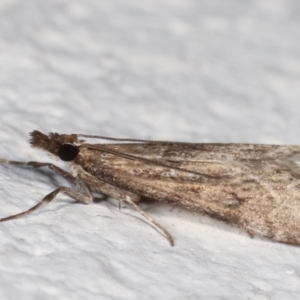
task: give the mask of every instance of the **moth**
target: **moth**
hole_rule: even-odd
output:
[[[166,236],[173,247],[175,241],[167,230],[139,207],[137,203],[143,197],[172,203],[226,222],[245,230],[251,236],[262,236],[281,242],[300,245],[300,146],[246,144],[192,143],[122,139],[80,134],[65,134],[51,133],[46,135],[38,131],[32,131],[30,146],[42,149],[66,162],[69,166],[70,173],[50,163],[36,162],[23,162],[0,159],[0,162],[14,165],[29,166],[36,168],[47,167],[73,184],[73,188],[62,185],[47,195],[37,204],[26,211],[0,219],[1,222],[18,218],[31,213],[55,198],[57,194],[63,193],[86,205],[93,201],[93,192],[100,192],[108,196],[127,203],[160,229]],[[114,142],[93,144],[81,138],[109,140]]]

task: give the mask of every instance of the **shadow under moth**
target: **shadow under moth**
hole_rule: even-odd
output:
[[[28,214],[54,199],[57,194],[61,192],[84,204],[93,202],[93,192],[99,192],[129,204],[164,233],[173,247],[174,241],[170,233],[137,205],[141,197],[145,197],[161,201],[170,202],[226,222],[241,228],[252,236],[256,235],[266,237],[281,242],[300,245],[300,146],[244,144],[227,144],[211,143],[205,144],[108,138],[100,136],[77,134],[64,134],[52,133],[46,135],[38,131],[32,131],[30,142],[31,146],[42,149],[58,157],[69,165],[70,173],[50,163],[36,162],[23,162],[0,159],[0,163],[25,166],[31,166],[35,168],[47,167],[73,184],[73,188],[61,186],[47,195],[36,205],[24,212],[1,219],[1,222],[11,220]],[[112,143],[91,144],[80,138],[94,138],[113,141]]]

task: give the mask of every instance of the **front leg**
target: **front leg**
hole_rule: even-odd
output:
[[[76,186],[75,184],[76,189],[73,189],[68,187],[62,186],[53,191],[45,196],[40,202],[31,208],[23,212],[4,218],[0,219],[0,222],[2,222],[22,217],[31,213],[38,209],[40,207],[48,203],[54,199],[57,194],[62,193],[63,193],[82,203],[86,204],[90,204],[93,200],[93,198],[88,187],[80,178],[76,178],[75,180]]]
[[[137,194],[124,190],[100,180],[85,172],[80,172],[79,177],[75,177],[62,169],[50,163],[43,163],[34,161],[26,162],[15,161],[2,159],[0,157],[0,163],[22,166],[30,166],[37,168],[46,166],[70,182],[75,184],[75,189],[63,186],[60,187],[48,194],[37,204],[29,209],[23,212],[0,219],[0,222],[16,219],[29,214],[53,200],[58,193],[63,193],[82,203],[87,204],[91,203],[93,201],[93,197],[90,191],[97,191],[114,198],[121,202],[124,201],[131,205],[134,209],[144,216],[146,219],[152,223],[164,233],[172,246],[174,246],[174,240],[170,233],[150,216],[143,211],[136,203],[140,201],[141,196]],[[84,183],[88,181],[88,185]]]
[[[19,166],[28,166],[36,168],[45,167],[47,167],[70,182],[73,183],[75,183],[76,179],[73,175],[58,167],[51,163],[46,163],[34,161],[25,162],[19,161],[15,161],[3,159],[0,158],[0,163],[2,163]]]
[[[174,241],[172,235],[159,223],[141,209],[136,203],[140,201],[141,196],[132,192],[119,188],[103,181],[81,170],[79,174],[83,181],[88,183],[91,190],[94,191],[100,192],[107,195],[120,201],[119,204],[121,204],[123,200],[132,207],[151,223],[152,223],[164,233],[172,246],[174,246]],[[120,210],[120,205],[119,208]]]

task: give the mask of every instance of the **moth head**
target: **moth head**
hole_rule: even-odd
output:
[[[50,133],[46,135],[38,131],[34,131],[30,133],[31,138],[30,141],[31,146],[45,150],[57,156],[64,161],[70,161],[74,160],[77,156],[79,152],[79,147],[85,140],[79,140],[76,134],[67,135],[67,134]]]

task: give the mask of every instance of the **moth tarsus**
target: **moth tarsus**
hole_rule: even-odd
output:
[[[300,146],[241,144],[194,144],[190,143],[149,141],[130,139],[120,139],[98,136],[50,133],[46,135],[38,131],[32,131],[30,144],[58,157],[69,165],[71,174],[50,163],[9,161],[1,158],[0,163],[28,166],[36,168],[47,167],[73,184],[74,188],[62,186],[47,195],[35,206],[24,212],[1,219],[1,222],[11,220],[31,213],[41,206],[53,200],[58,193],[64,193],[82,203],[88,204],[93,201],[92,192],[98,192],[127,203],[164,233],[172,246],[174,245],[173,238],[168,231],[139,207],[136,203],[143,197],[174,203],[191,210],[196,211],[227,222],[243,229],[251,235],[265,236],[276,241],[300,245],[300,173],[299,168]],[[109,140],[116,143],[91,144],[80,138],[96,138]]]

